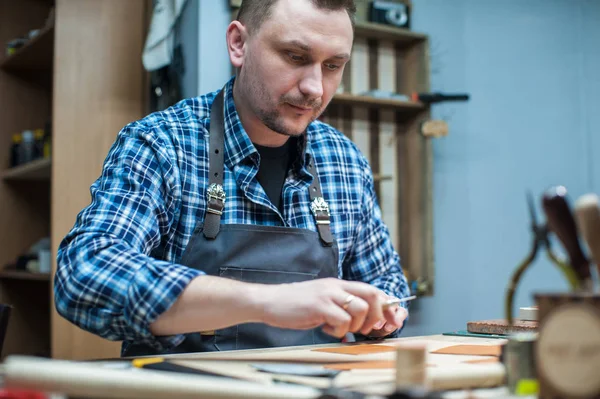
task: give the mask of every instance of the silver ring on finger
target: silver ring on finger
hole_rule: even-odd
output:
[[[343,301],[342,308],[345,310],[347,310],[350,305],[350,304],[355,298],[355,296],[351,294],[349,295],[348,295],[344,302]]]

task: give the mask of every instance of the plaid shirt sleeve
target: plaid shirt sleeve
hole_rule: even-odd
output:
[[[177,159],[173,149],[149,129],[137,122],[125,127],[119,134],[106,159],[101,176],[91,187],[91,204],[81,211],[73,228],[60,244],[57,255],[57,272],[55,276],[55,305],[59,314],[81,328],[110,340],[129,340],[152,345],[158,349],[167,349],[180,343],[185,336],[153,337],[148,326],[173,304],[190,281],[203,272],[177,264],[152,258],[150,254],[174,228],[173,222],[181,192],[179,172],[171,160]]]
[[[374,188],[372,173],[368,162],[363,159],[363,188],[362,215],[351,248],[351,252],[346,259],[344,269],[348,272],[349,279],[368,283],[383,291],[388,295],[400,298],[411,295],[407,280],[402,270],[399,257],[392,245],[388,229],[382,220],[381,213]],[[408,309],[408,301],[400,305]]]

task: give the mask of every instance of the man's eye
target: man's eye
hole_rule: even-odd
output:
[[[333,64],[326,64],[326,66],[330,71],[334,71],[339,69],[340,67],[340,66]]]
[[[296,62],[300,62],[304,61],[304,57],[296,54],[290,53],[288,53],[289,58],[293,61]]]

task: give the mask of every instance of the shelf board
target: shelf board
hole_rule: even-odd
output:
[[[399,43],[409,45],[421,42],[427,40],[428,36],[424,34],[411,31],[406,29],[394,27],[389,25],[367,22],[358,22],[355,27],[355,36],[370,38],[375,39],[390,40]]]
[[[50,86],[52,79],[52,72],[54,53],[54,26],[53,24],[40,30],[39,34],[22,47],[18,49],[15,53],[7,57],[0,62],[0,68],[40,84],[46,87]]]
[[[0,176],[4,181],[29,181],[50,180],[51,170],[51,159],[44,158],[30,162],[29,163],[5,170]]]
[[[385,175],[375,174],[373,177],[374,182],[378,182],[385,181],[393,180],[393,176],[389,175]]]
[[[26,271],[14,270],[9,270],[3,269],[5,270],[0,270],[0,280],[5,279],[22,280],[45,281],[50,281],[50,273],[35,273]]]
[[[423,103],[410,101],[404,101],[392,99],[377,98],[373,97],[356,95],[345,93],[335,94],[331,102],[335,104],[345,105],[360,106],[372,108],[382,108],[395,110],[405,114],[416,114],[426,109],[426,107]]]

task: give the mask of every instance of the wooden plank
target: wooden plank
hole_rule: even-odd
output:
[[[21,280],[42,281],[50,281],[50,273],[37,273],[25,271],[2,269],[4,270],[0,270],[0,279],[9,280]]]
[[[389,231],[393,246],[398,251],[399,236],[398,232],[401,221],[399,215],[400,199],[397,194],[398,175],[396,142],[395,115],[394,110],[382,109],[380,113],[379,130],[379,149],[380,158],[378,173],[391,177],[391,179],[378,181],[380,193],[379,200],[382,212],[382,218]],[[396,76],[395,49],[393,41],[379,41],[377,59],[378,57],[377,88],[385,91],[394,92],[396,88]]]
[[[331,102],[341,104],[357,106],[362,106],[372,108],[381,109],[383,108],[397,111],[404,115],[413,116],[426,108],[425,105],[419,102],[398,100],[386,98],[380,98],[368,96],[352,95],[343,93],[345,94],[335,94]]]
[[[143,34],[146,12],[144,0],[112,1],[78,0],[56,0],[56,58],[54,98],[54,124],[53,135],[54,153],[52,197],[62,200],[52,202],[52,233],[53,253],[57,252],[57,246],[72,227],[77,214],[90,203],[89,187],[100,174],[105,157],[119,130],[128,123],[143,116],[144,102],[144,73],[140,62],[145,38]],[[53,310],[52,319],[52,348],[54,357],[72,359],[102,358],[119,356],[120,343],[108,341],[83,331],[67,322]],[[86,82],[85,90],[81,90],[80,82]],[[57,269],[53,261],[53,272]]]
[[[354,44],[352,52],[352,66],[350,70],[351,82],[348,94],[344,95],[336,95],[334,98],[335,101],[342,102],[346,101],[351,103],[348,105],[356,104],[360,101],[361,105],[373,105],[368,97],[362,98],[357,96],[369,90],[369,83],[368,79],[370,66],[369,64],[368,47],[367,40],[363,38],[356,38]]]
[[[40,159],[9,169],[0,174],[1,178],[6,181],[18,181],[41,180],[49,181],[51,173],[51,159]]]
[[[366,158],[369,162],[370,158],[370,141],[369,120],[369,116],[368,109],[364,108],[355,108],[353,112],[354,119],[352,125],[352,133],[353,141],[356,145],[360,151]]]
[[[405,45],[410,45],[422,42],[427,39],[428,36],[424,34],[411,31],[406,29],[393,27],[393,26],[368,22],[357,22],[355,30],[355,36],[372,39],[395,41],[394,42]]]

